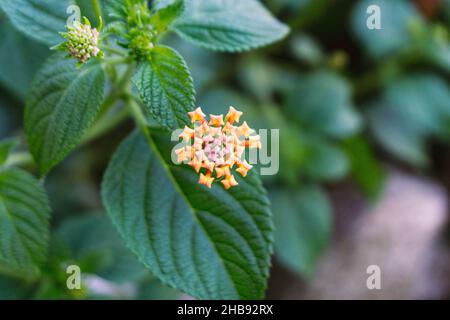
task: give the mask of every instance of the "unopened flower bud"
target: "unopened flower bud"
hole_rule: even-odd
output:
[[[92,28],[88,19],[84,17],[85,23],[83,24],[77,20],[72,26],[67,27],[68,31],[60,34],[67,40],[65,42],[53,48],[58,49],[68,52],[69,55],[81,63],[86,63],[91,57],[102,57],[102,53],[99,47],[98,48],[100,37],[99,31],[95,28]]]

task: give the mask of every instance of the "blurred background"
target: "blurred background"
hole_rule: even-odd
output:
[[[448,216],[448,197],[450,189],[450,46],[450,0],[347,0],[264,0],[265,5],[281,20],[291,27],[291,34],[282,42],[250,53],[234,54],[211,53],[173,37],[166,40],[185,57],[192,72],[198,95],[198,105],[210,113],[224,113],[230,104],[242,111],[253,128],[280,128],[280,170],[279,175],[262,177],[271,197],[276,229],[275,253],[266,297],[272,299],[450,299],[450,226]],[[123,245],[104,213],[99,194],[101,179],[112,152],[133,127],[132,121],[122,123],[117,129],[74,152],[45,181],[52,207],[52,243],[46,268],[40,280],[28,280],[0,272],[0,299],[85,299],[94,298],[165,299],[190,298],[162,285],[143,268]],[[22,114],[27,93],[34,74],[50,53],[48,49],[20,35],[0,13],[0,138],[22,134]],[[78,264],[86,276],[82,291],[67,291],[65,267],[69,264]],[[368,5],[377,4],[381,10],[381,30],[369,30],[366,25]],[[381,290],[369,290],[366,285],[370,264],[381,268]],[[81,14],[90,15],[90,1],[86,0]]]

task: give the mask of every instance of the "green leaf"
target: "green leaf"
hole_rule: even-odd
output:
[[[424,31],[427,33],[423,41],[422,48],[423,53],[428,60],[439,67],[448,72],[450,72],[450,40],[448,32],[446,28],[442,26],[438,25],[433,28],[428,28],[431,30]]]
[[[176,51],[168,47],[162,46],[158,46],[153,49],[150,60],[141,62],[133,78],[133,82],[137,88],[146,107],[146,113],[166,128],[171,129],[181,128],[190,123],[187,112],[192,111],[195,107],[195,92],[192,78],[184,60]]]
[[[280,40],[288,34],[289,28],[274,18],[268,10],[257,0],[213,0],[209,1],[195,0],[188,0],[186,6],[186,11],[184,15],[174,23],[174,28],[177,33],[184,38],[196,44],[213,50],[233,52],[244,51],[267,45]]]
[[[177,0],[171,3],[166,6],[161,8],[152,16],[151,21],[152,25],[156,28],[156,31],[160,34],[166,31],[175,20],[182,15],[185,9],[185,4],[184,0]]]
[[[291,49],[295,57],[301,61],[307,64],[312,66],[316,66],[324,62],[325,58],[326,58],[322,48],[318,42],[313,38],[306,34],[299,34],[294,37],[291,42]]]
[[[0,83],[15,96],[21,99],[24,99],[29,89],[33,76],[48,56],[50,51],[46,47],[27,38],[15,30],[7,20],[0,20]]]
[[[343,78],[334,73],[321,71],[309,74],[301,77],[287,97],[286,109],[292,117],[305,131],[317,133],[339,138],[353,134],[361,128],[361,116],[356,112],[351,99],[351,87]]]
[[[408,48],[415,42],[411,30],[412,25],[416,23],[421,23],[421,17],[411,2],[404,0],[363,0],[358,2],[352,15],[352,29],[356,37],[362,44],[368,53],[375,58],[380,58],[390,54],[395,53]],[[370,30],[366,25],[369,15],[365,12],[370,5],[376,5],[380,7],[381,15],[381,30]]]
[[[268,199],[258,176],[252,171],[245,179],[238,177],[239,186],[227,191],[217,184],[210,189],[197,183],[198,175],[190,167],[170,165],[162,156],[170,157],[171,146],[167,135],[153,135],[158,141],[147,140],[139,133],[133,133],[117,150],[106,172],[102,189],[103,201],[111,218],[128,246],[135,252],[143,263],[163,282],[192,296],[203,299],[263,299],[269,271],[270,256],[272,251],[272,222]]]
[[[380,100],[368,109],[369,122],[374,133],[381,145],[394,155],[405,161],[418,166],[426,165],[427,161],[425,146],[426,140],[431,137],[445,138],[450,136],[450,131],[448,125],[450,121],[450,110],[449,106],[450,96],[450,89],[444,80],[437,76],[430,74],[409,74],[393,81],[387,86]]]
[[[307,177],[319,180],[337,180],[343,178],[347,173],[349,169],[349,163],[347,158],[343,151],[337,146],[321,138],[304,136],[304,144],[305,151],[303,169]]]
[[[9,155],[18,144],[19,142],[20,141],[16,138],[11,138],[9,139],[1,140],[0,143],[0,166],[4,164],[6,161]]]
[[[62,58],[59,54],[50,58],[40,71],[33,82],[32,91],[28,100],[25,112],[25,126],[31,153],[39,166],[41,173],[45,174],[65,157],[80,141],[84,133],[91,125],[95,119],[103,100],[105,79],[103,70],[99,64],[88,64],[79,69],[74,61]]]
[[[117,232],[109,220],[106,215],[87,215],[89,216],[76,217],[65,221],[57,231],[60,240],[66,243],[70,251],[72,258],[79,262],[83,272],[94,273],[105,279],[118,282],[131,281],[135,281],[144,277],[148,272],[128,248],[124,246]]]
[[[346,140],[343,145],[347,155],[350,160],[351,170],[351,174],[355,180],[363,190],[369,199],[374,200],[379,196],[382,190],[385,176],[380,164],[376,158],[372,149],[368,142],[361,136],[355,136]]]
[[[126,1],[118,0],[103,0],[103,4],[104,10],[107,16],[113,20],[119,19],[120,20],[125,20],[126,18],[126,14],[127,8],[125,2]]]
[[[29,37],[46,45],[54,45],[61,42],[61,37],[58,32],[64,31],[68,16],[65,12],[72,1],[68,0],[48,0],[44,1],[40,0],[1,0],[0,5],[16,28]]]
[[[49,237],[49,204],[44,189],[35,178],[26,172],[18,169],[13,169],[9,170],[0,170],[0,263],[14,269],[21,271],[34,273],[38,271],[38,267],[45,261],[46,254]]]
[[[327,245],[330,238],[332,222],[331,207],[327,196],[321,189],[316,186],[305,186],[297,190],[283,190],[271,193],[270,195],[273,206],[275,225],[275,252],[280,261],[289,268],[305,277],[310,277],[313,275],[317,262]]]

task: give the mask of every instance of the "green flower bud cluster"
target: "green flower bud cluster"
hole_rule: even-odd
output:
[[[95,28],[92,28],[88,19],[84,17],[85,21],[85,25],[77,21],[71,26],[67,26],[68,32],[62,33],[61,34],[66,40],[66,41],[54,48],[66,51],[72,57],[81,63],[85,63],[93,57],[102,57],[103,55],[99,47],[100,35],[99,31]]]
[[[145,60],[149,58],[152,50],[154,46],[153,41],[154,35],[151,30],[145,30],[136,27],[131,29],[129,33],[129,37],[130,41],[128,45],[131,51],[132,56],[138,61]]]

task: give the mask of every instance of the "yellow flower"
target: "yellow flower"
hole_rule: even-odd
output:
[[[235,171],[245,177],[252,167],[244,158],[246,148],[261,148],[260,136],[256,135],[254,130],[245,122],[240,126],[235,126],[232,124],[239,121],[242,113],[231,106],[224,122],[224,115],[210,115],[209,123],[200,107],[194,111],[188,113],[195,128],[185,127],[183,131],[179,136],[186,144],[191,144],[175,150],[179,162],[188,161],[188,164],[198,173],[200,173],[199,183],[210,188],[215,180],[220,181],[226,189],[239,185],[232,172],[233,167],[237,167]]]

